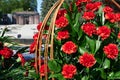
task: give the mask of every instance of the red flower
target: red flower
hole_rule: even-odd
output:
[[[61,18],[57,19],[55,23],[57,28],[63,28],[67,26],[69,22],[68,22],[67,18],[62,16],[63,17],[59,17]]]
[[[96,7],[96,9],[99,9],[102,4],[102,2],[95,2],[94,4]]]
[[[118,55],[118,48],[116,44],[111,44],[113,43],[109,44],[106,46],[104,46],[103,50],[107,57],[111,59],[115,59]]]
[[[40,22],[37,26],[37,30],[39,31],[42,25],[42,22]],[[44,29],[47,30],[49,29],[49,26],[46,25]]]
[[[116,17],[115,13],[106,13],[105,15],[105,19],[109,20],[111,23],[117,22],[116,21]]]
[[[87,35],[92,36],[92,33],[93,35],[96,31],[96,26],[94,24],[90,23],[85,23],[87,24],[83,24],[81,28],[82,28],[82,29]]]
[[[115,16],[116,18],[115,17],[116,21],[120,21],[120,13],[116,13],[115,15],[117,16]]]
[[[63,16],[65,16],[66,12],[67,13],[66,9],[62,9],[58,11],[57,15],[57,19],[58,19]]]
[[[79,60],[80,64],[81,64],[86,67],[89,68],[93,66],[96,62],[95,58],[94,58],[93,54],[90,54],[86,52],[87,53],[84,53],[81,57],[80,55]]]
[[[84,12],[83,17],[84,19],[89,20],[94,19],[95,15],[93,12]]]
[[[13,56],[13,51],[7,47],[5,46],[4,48],[0,50],[0,54],[5,58],[11,58],[12,54]]]
[[[66,30],[62,31],[59,31],[57,37],[58,40],[66,39],[69,38],[69,32]]]
[[[75,45],[76,44],[71,41],[69,41],[65,43],[62,47],[62,51],[67,54],[71,54],[76,52],[77,50],[77,46]]]
[[[113,9],[111,7],[107,6],[106,5],[103,9],[104,12],[106,13],[113,12]]]
[[[100,2],[96,2],[94,3],[90,3],[86,4],[86,10],[91,11],[97,11],[95,10],[99,9],[99,7],[100,7],[102,3]]]
[[[120,38],[120,33],[119,31],[117,38],[118,37],[119,40]]]
[[[34,53],[35,52],[35,48],[37,43],[37,41],[36,41],[32,42],[32,44],[30,46],[30,53]]]
[[[18,55],[18,57],[20,60],[22,64],[23,67],[26,61],[22,54],[20,53],[16,54]]]
[[[49,72],[50,71],[47,65],[45,64],[44,64],[42,65],[41,66],[40,71],[39,71],[41,76],[45,76],[45,67],[47,66],[47,72]]]
[[[62,75],[65,77],[63,78],[72,79],[75,74],[76,74],[77,70],[75,66],[71,64],[67,65],[69,64],[65,64],[63,67],[62,71]]]
[[[97,33],[102,39],[103,40],[107,39],[110,35],[111,31],[107,26],[102,26],[98,28]]]
[[[34,33],[33,39],[36,40],[38,39],[38,31],[35,35]]]
[[[76,4],[77,8],[79,6],[81,6],[81,2],[78,0],[76,2]]]

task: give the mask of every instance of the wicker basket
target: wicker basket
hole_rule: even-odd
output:
[[[48,56],[50,57],[50,60],[54,59],[53,50],[53,40],[54,30],[55,22],[58,11],[63,3],[65,1],[63,0],[58,0],[51,8],[48,12],[46,16],[43,21],[41,28],[39,32],[38,37],[36,48],[35,57],[36,68],[36,72],[39,73],[39,70],[41,66],[41,57],[40,59],[41,55],[41,49],[42,43],[43,45],[42,39],[44,28],[51,14],[53,13],[53,14],[49,28],[47,37],[46,38],[45,42],[44,45],[45,43],[44,57],[44,64],[48,64],[47,60],[48,62]],[[45,67],[45,80],[48,80],[47,65]],[[50,44],[50,55],[48,55],[48,49],[48,48]],[[40,80],[42,80],[42,76],[40,76]],[[51,79],[54,80],[54,78]]]

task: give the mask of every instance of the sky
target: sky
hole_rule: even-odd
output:
[[[37,10],[40,14],[40,8],[42,0],[37,0]]]

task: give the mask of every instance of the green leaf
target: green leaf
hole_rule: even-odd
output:
[[[79,47],[79,51],[82,55],[83,54],[86,52],[88,52],[88,50],[83,47]]]
[[[81,80],[88,80],[89,78],[87,76],[83,76]]]
[[[114,76],[115,77],[119,77],[120,80],[120,71],[119,71],[115,73]]]
[[[78,13],[76,14],[75,23],[73,27],[76,32],[78,32],[80,27],[79,22],[80,13]]]
[[[101,41],[97,40],[96,42],[96,46],[95,53],[98,51],[101,45]]]
[[[109,60],[106,58],[103,64],[104,69],[110,68],[110,60]]]
[[[69,11],[69,5],[68,4],[64,2],[63,5],[64,8],[68,11]]]
[[[72,20],[70,16],[67,14],[66,13],[66,17],[68,20],[70,25],[73,26],[72,21],[70,20]]]
[[[59,80],[67,80],[61,75],[63,74],[60,73],[56,74],[52,74],[49,76],[49,80],[51,78],[55,78]]]
[[[91,51],[91,53],[93,53],[94,55],[95,49],[95,44],[96,46],[95,40],[93,40],[86,36],[86,39],[88,44]]]
[[[54,72],[56,73],[61,71],[61,67],[60,64],[59,64],[54,60],[49,60],[48,65],[49,69]]]
[[[96,71],[100,71],[101,72],[100,75],[104,80],[106,79],[106,73],[103,68],[96,68]]]

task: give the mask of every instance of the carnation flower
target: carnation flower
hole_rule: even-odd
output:
[[[106,46],[104,46],[103,50],[107,57],[111,59],[115,59],[118,55],[118,48],[116,44],[111,43]]]
[[[111,23],[117,22],[116,21],[116,17],[115,13],[106,13],[105,15],[105,19],[109,20]]]
[[[34,33],[33,39],[36,40],[38,39],[38,31],[35,35]]]
[[[42,25],[42,22],[40,22],[37,26],[37,30],[39,31]],[[49,26],[45,25],[45,28],[43,29],[48,30],[49,28]]]
[[[77,51],[77,47],[76,44],[71,41],[66,42],[63,46],[62,44],[62,51],[67,54],[71,54],[76,52]]]
[[[69,23],[66,17],[63,16],[61,17],[58,19],[57,19],[55,23],[57,28],[62,28],[66,27]]]
[[[47,65],[45,64],[41,65],[41,66],[39,71],[41,76],[45,76],[45,66],[47,66],[47,72],[49,72],[50,71]]]
[[[90,54],[86,52],[87,53],[84,53],[81,57],[80,55],[79,60],[80,64],[81,64],[86,67],[89,68],[93,66],[96,62],[95,58],[94,58],[93,54]]]
[[[113,9],[111,7],[107,6],[106,5],[103,9],[104,12],[106,13],[113,12]]]
[[[66,39],[69,38],[69,32],[66,30],[62,31],[59,31],[57,37],[58,40]]]
[[[107,39],[110,35],[111,31],[107,26],[102,26],[97,29],[97,33],[102,39],[103,40]]]
[[[63,16],[65,16],[66,12],[67,13],[66,9],[62,9],[58,11],[57,15],[57,19],[58,19]]]
[[[16,54],[18,55],[18,60],[19,58],[23,67],[26,61],[22,54],[20,53]]]
[[[76,66],[75,66],[71,64],[65,64],[62,69],[62,74],[64,78],[71,79],[73,78],[77,71]]]
[[[87,35],[92,36],[96,31],[96,26],[94,24],[90,23],[85,23],[87,24],[83,24],[81,27],[82,29]]]
[[[119,40],[120,38],[120,33],[119,31],[117,38],[118,37]]]
[[[83,17],[84,19],[89,20],[94,19],[95,15],[94,12],[84,12]]]
[[[29,49],[30,53],[34,53],[35,52],[35,48],[37,43],[37,41],[35,41],[31,43],[30,46],[30,51]]]
[[[5,58],[11,58],[13,54],[13,51],[12,50],[5,46],[4,48],[0,50],[0,55],[1,55]]]
[[[116,21],[120,21],[120,13],[116,13],[115,16]]]
[[[102,3],[100,2],[96,2],[94,3],[90,3],[86,4],[86,10],[89,11],[94,11],[98,10]]]

